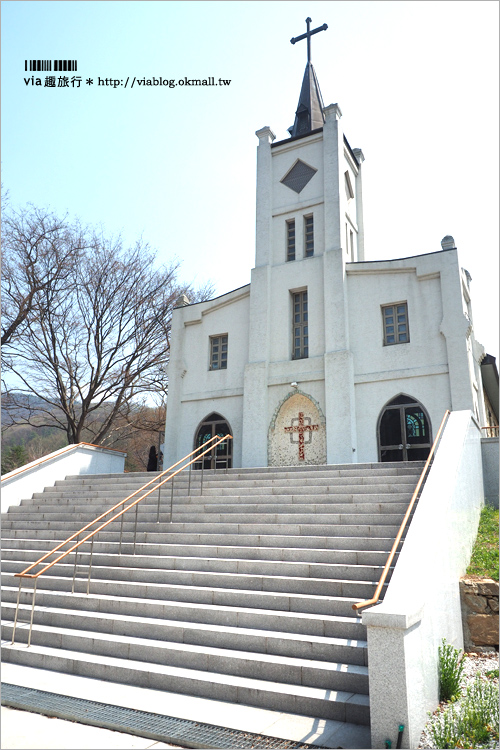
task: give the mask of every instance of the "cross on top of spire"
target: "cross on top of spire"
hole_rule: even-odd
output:
[[[323,103],[319,86],[315,71],[311,61],[311,44],[310,40],[311,36],[328,28],[326,23],[319,27],[311,31],[310,26],[311,22],[311,18],[306,18],[307,32],[289,41],[293,44],[303,39],[307,39],[307,62],[295,117],[294,125],[288,129],[292,137],[304,135],[316,129],[323,127],[325,120],[323,112]]]
[[[326,23],[312,31],[310,29],[310,24],[312,20],[309,16],[306,20],[307,28],[306,33],[301,35],[293,38],[289,41],[293,44],[305,38],[307,39],[307,62],[310,63],[311,61],[311,48],[310,37],[315,34],[328,28]]]

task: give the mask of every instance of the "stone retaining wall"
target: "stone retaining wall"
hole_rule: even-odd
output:
[[[499,643],[499,583],[490,578],[480,578],[476,576],[466,576],[460,580],[460,590],[464,643],[464,651],[488,651],[494,648],[498,649]]]

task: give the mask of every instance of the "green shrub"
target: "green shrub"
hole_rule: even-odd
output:
[[[499,692],[498,685],[488,680],[483,680],[478,674],[473,684],[467,688],[465,699],[462,706],[462,720],[464,724],[464,734],[469,743],[468,747],[475,748],[481,743],[487,742],[491,736],[498,740],[499,732]]]
[[[448,705],[438,713],[430,727],[430,731],[436,748],[479,748],[483,746],[488,747],[492,739],[498,740],[499,724],[499,709],[498,705],[499,695],[498,685],[477,675],[473,684],[467,688],[465,696],[461,703]]]
[[[462,734],[462,728],[459,711],[456,706],[450,705],[446,710],[442,709],[435,718],[430,727],[430,731],[434,744],[435,748],[457,748]]]
[[[453,701],[457,699],[460,694],[460,682],[464,668],[463,653],[458,649],[454,648],[451,644],[447,644],[444,637],[438,651],[439,655],[439,689],[440,701]]]

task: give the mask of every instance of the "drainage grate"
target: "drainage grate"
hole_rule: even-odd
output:
[[[325,749],[326,746],[297,742],[173,717],[111,705],[6,683],[2,683],[1,704],[11,707],[123,732],[191,748],[244,748],[288,750]]]

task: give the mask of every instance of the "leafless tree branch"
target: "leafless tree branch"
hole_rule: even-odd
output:
[[[124,248],[121,239],[109,239],[32,208],[27,214],[15,213],[6,218],[4,230],[4,298],[2,302],[5,328],[2,335],[5,385],[4,404],[11,424],[54,426],[65,431],[68,443],[87,441],[100,444],[139,426],[141,409],[131,408],[147,395],[160,394],[163,401],[167,388],[165,371],[168,362],[172,310],[178,297],[183,293],[196,300],[209,298],[213,290],[210,284],[197,291],[178,283],[178,263],[156,267],[154,252],[141,240],[133,248]]]

